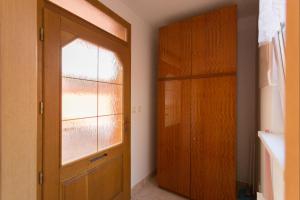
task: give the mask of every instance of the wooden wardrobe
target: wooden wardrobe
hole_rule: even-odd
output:
[[[158,77],[157,83],[158,110],[157,163],[157,179],[160,187],[195,200],[236,200],[236,146],[237,142],[236,131],[236,111],[237,103],[236,99],[237,43],[237,6],[228,6],[195,17],[165,26],[160,29],[160,39]]]

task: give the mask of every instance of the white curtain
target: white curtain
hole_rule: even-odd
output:
[[[260,0],[259,7],[259,24],[258,22],[259,30],[259,34],[258,41],[261,46],[265,43],[272,42],[273,38],[274,38],[278,31],[280,31],[282,26],[280,26],[285,24],[286,8],[286,0]]]
[[[259,46],[270,43],[273,43],[274,49],[273,48],[274,56],[272,59],[273,64],[267,75],[268,75],[268,86],[277,86],[280,96],[277,98],[280,98],[283,117],[284,119],[285,105],[285,44],[285,32],[286,10],[286,0],[260,0],[259,9],[259,23],[258,21],[259,29],[259,36],[258,38]]]

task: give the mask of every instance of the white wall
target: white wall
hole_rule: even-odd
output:
[[[133,186],[154,171],[155,167],[155,117],[154,119],[155,107],[154,101],[155,99],[155,61],[154,57],[155,48],[153,40],[154,35],[154,30],[152,26],[144,21],[129,9],[126,5],[119,1],[105,0],[99,0],[104,4],[131,24],[132,32],[132,49],[131,62],[132,60],[131,73],[132,82],[131,89],[132,112],[131,131],[131,185]]]
[[[257,40],[257,16],[251,16],[247,17],[238,19],[238,123],[237,121],[238,135],[237,162],[238,168],[238,181],[247,183],[251,183],[250,166],[251,152],[254,146],[255,142],[254,143],[257,130],[257,95],[256,91],[258,86],[257,81],[257,49],[258,45]]]

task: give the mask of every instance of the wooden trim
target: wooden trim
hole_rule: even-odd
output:
[[[45,24],[45,33],[47,37],[44,44],[44,74],[47,74],[47,76],[44,75],[43,96],[45,105],[45,113],[43,117],[43,167],[45,179],[43,187],[43,193],[48,195],[43,197],[43,199],[59,199],[59,195],[58,195],[60,179],[59,178],[60,173],[59,169],[60,163],[60,158],[56,156],[53,156],[51,160],[44,155],[61,155],[60,154],[60,133],[55,130],[60,130],[60,105],[58,101],[51,101],[53,97],[53,92],[50,91],[55,91],[58,95],[61,87],[60,82],[60,76],[56,76],[61,73],[60,72],[60,15],[57,14],[47,9],[44,10],[45,18],[44,20]]]
[[[37,37],[37,55],[38,59],[37,66],[38,73],[37,74],[37,103],[38,101],[37,109],[39,112],[39,102],[43,102],[43,43],[40,39],[40,28],[43,27],[43,0],[37,0],[37,29],[36,31],[38,32]],[[38,114],[37,123],[37,173],[36,173],[38,178],[39,173],[43,171],[43,129],[43,116],[40,114]],[[37,200],[41,200],[42,198],[42,185],[37,180]]]
[[[129,30],[131,27],[130,23],[129,23],[124,19],[117,14],[113,11],[107,7],[102,3],[98,0],[85,0],[87,1],[95,7],[97,8],[106,14],[111,17],[118,22],[124,26]]]
[[[116,41],[124,45],[125,46],[130,46],[131,40],[131,25],[127,22],[125,25],[124,22],[120,22],[122,18],[121,17],[117,18],[115,15],[117,15],[111,11],[105,11],[104,8],[100,9],[102,11],[106,14],[114,19],[119,22],[127,28],[127,41],[125,41],[113,35],[108,32],[85,20],[76,15],[75,15],[69,11],[64,9],[53,3],[48,1],[49,0],[44,0],[44,7],[48,7],[47,8],[52,10],[63,16],[65,16],[69,19],[78,23],[85,26],[88,26],[88,28],[98,31],[99,31],[104,34],[111,39]],[[95,1],[92,5],[98,4],[99,3],[96,4]],[[104,5],[99,2],[102,6],[100,7],[104,6]],[[89,1],[94,1],[92,0],[86,0]],[[101,6],[96,6],[97,8]],[[110,13],[105,13],[108,12]]]
[[[235,72],[229,72],[227,73],[214,73],[210,74],[194,75],[187,76],[175,77],[169,77],[161,78],[157,78],[158,81],[161,81],[176,80],[193,79],[206,78],[220,77],[229,76],[235,76],[238,74]]]
[[[300,155],[300,130],[299,126],[300,116],[299,106],[300,96],[300,69],[300,46],[299,42],[300,42],[299,36],[300,32],[299,0],[287,0],[287,37],[286,62],[287,66],[286,73],[286,124],[285,132],[286,152],[285,187],[285,199],[290,200],[299,200],[300,196],[299,192],[300,184],[300,161],[299,163]]]
[[[80,34],[80,37],[92,43],[94,43],[98,44],[103,47],[110,49],[119,53],[121,53],[119,49],[121,48],[119,47],[124,47],[123,42],[124,42],[123,40],[121,44],[119,41],[111,40],[107,40],[108,37],[107,34],[99,34],[99,30],[97,29],[91,29],[88,25],[84,25],[80,23],[77,23],[76,19],[74,21],[69,18],[64,16],[64,15],[59,14],[62,16],[61,21],[61,26],[62,30],[72,33],[76,35]],[[126,49],[127,51],[127,48],[123,48],[121,49]],[[127,46],[128,45],[124,46],[127,47]]]

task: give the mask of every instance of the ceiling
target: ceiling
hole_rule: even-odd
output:
[[[222,6],[223,5],[234,4],[234,3],[238,5],[238,17],[244,17],[256,14],[258,9],[258,0],[121,0],[126,5],[146,21],[152,24],[153,26],[158,27],[179,19],[195,15],[201,12],[205,11]]]

